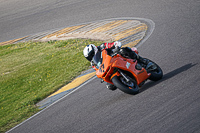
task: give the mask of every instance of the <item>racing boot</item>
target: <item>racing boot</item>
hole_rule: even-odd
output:
[[[110,90],[114,91],[115,89],[116,91],[117,87],[109,83],[107,83],[106,87]]]

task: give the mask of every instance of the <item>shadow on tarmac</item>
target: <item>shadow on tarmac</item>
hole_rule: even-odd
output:
[[[197,65],[197,63],[195,64],[190,63],[188,64],[187,64],[170,72],[166,74],[164,74],[162,79],[158,81],[154,82],[155,81],[151,81],[147,83],[141,88],[140,92],[142,92],[160,83],[173,77],[185,71],[186,71],[191,68],[195,66],[196,65]]]

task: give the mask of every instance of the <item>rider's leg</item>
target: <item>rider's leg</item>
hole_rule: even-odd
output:
[[[135,59],[144,64],[147,65],[149,61],[143,58],[133,51],[130,49],[132,48],[126,47],[122,48],[121,48],[120,52],[124,55],[126,55],[130,57],[131,59]]]
[[[142,63],[146,65],[149,63],[149,60],[147,59],[142,58],[142,57],[137,54],[137,60]]]

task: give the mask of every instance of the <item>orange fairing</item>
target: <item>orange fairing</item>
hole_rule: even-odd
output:
[[[107,51],[105,49],[104,51],[103,49],[102,54],[103,59],[101,64],[99,68],[98,70],[97,68],[96,74],[98,78],[103,78],[109,69],[110,65],[110,62],[112,58],[111,56],[107,55]]]
[[[105,81],[109,83],[113,84],[111,80],[113,76],[118,75],[116,76],[120,76],[119,71],[118,73],[117,69],[120,69],[124,71],[128,71],[130,73],[134,76],[136,80],[138,85],[145,80],[151,75],[149,74],[147,74],[146,70],[143,68],[140,70],[135,69],[135,65],[137,64],[137,61],[134,62],[133,59],[129,59],[125,58],[120,55],[115,55],[117,56],[112,57],[108,55],[106,50],[103,50],[101,54],[102,61],[98,68],[95,65],[94,69],[96,70],[96,74],[98,78],[102,78]]]
[[[146,70],[143,68],[141,69],[143,70],[139,70],[135,69],[135,64],[136,66],[137,62],[136,60],[134,63],[132,59],[120,58],[118,58],[112,65],[112,67],[115,67],[120,69],[126,71],[130,72],[135,78],[137,82],[138,85],[149,77],[151,75],[148,75]]]

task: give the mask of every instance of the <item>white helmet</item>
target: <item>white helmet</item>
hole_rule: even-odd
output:
[[[84,48],[83,53],[86,59],[90,61],[91,61],[93,57],[97,52],[98,51],[97,47],[93,44],[90,44],[88,45]]]

